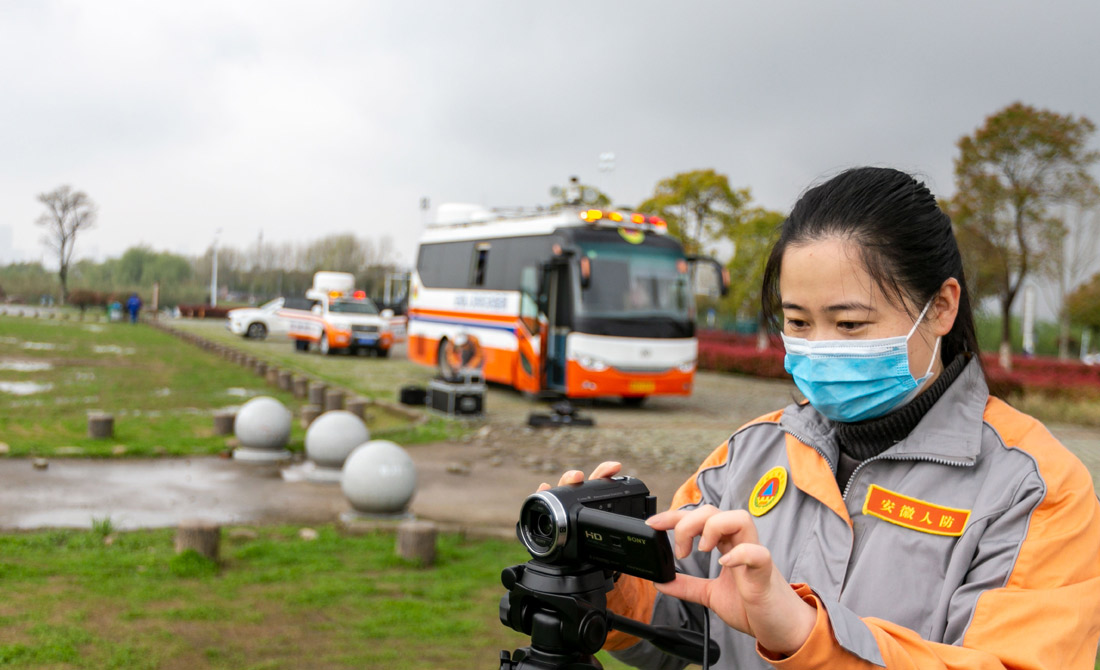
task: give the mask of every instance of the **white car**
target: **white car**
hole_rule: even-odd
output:
[[[289,319],[279,316],[278,312],[285,304],[285,299],[281,297],[270,301],[256,308],[239,308],[230,310],[227,314],[226,328],[235,334],[252,339],[265,339],[269,333],[286,333],[289,329]]]

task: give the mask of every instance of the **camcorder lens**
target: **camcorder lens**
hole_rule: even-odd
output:
[[[541,537],[550,537],[553,529],[553,523],[549,514],[542,514],[538,516],[536,523],[536,534]]]
[[[537,556],[544,557],[551,553],[556,547],[559,532],[553,511],[545,501],[538,498],[531,498],[526,503],[521,513],[520,532],[521,539],[531,553]]]

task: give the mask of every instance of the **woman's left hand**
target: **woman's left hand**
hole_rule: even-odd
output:
[[[816,609],[798,596],[772,562],[769,550],[760,544],[751,516],[746,510],[721,511],[710,504],[693,510],[674,510],[655,515],[646,522],[658,530],[675,530],[675,555],[682,559],[691,552],[694,538],[699,537],[698,552],[720,551],[722,569],[717,578],[710,579],[678,574],[673,582],[655,585],[661,593],[703,605],[713,611],[728,625],[756,638],[760,645],[771,652],[790,656],[799,649],[809,636],[816,622]]]

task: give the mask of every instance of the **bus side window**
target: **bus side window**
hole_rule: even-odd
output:
[[[522,267],[520,282],[520,318],[527,330],[534,335],[538,335],[540,330],[539,309],[535,296],[538,289],[538,282],[535,268],[530,266]]]
[[[475,253],[471,270],[471,285],[476,286],[483,286],[485,282],[486,269],[490,246],[488,243],[481,243],[476,245],[475,249]]]

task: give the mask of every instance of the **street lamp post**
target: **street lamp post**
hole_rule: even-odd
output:
[[[218,261],[218,237],[221,232],[220,227],[216,232],[212,249],[212,264],[210,292],[211,298],[210,303],[212,307],[217,307],[217,283]]]

